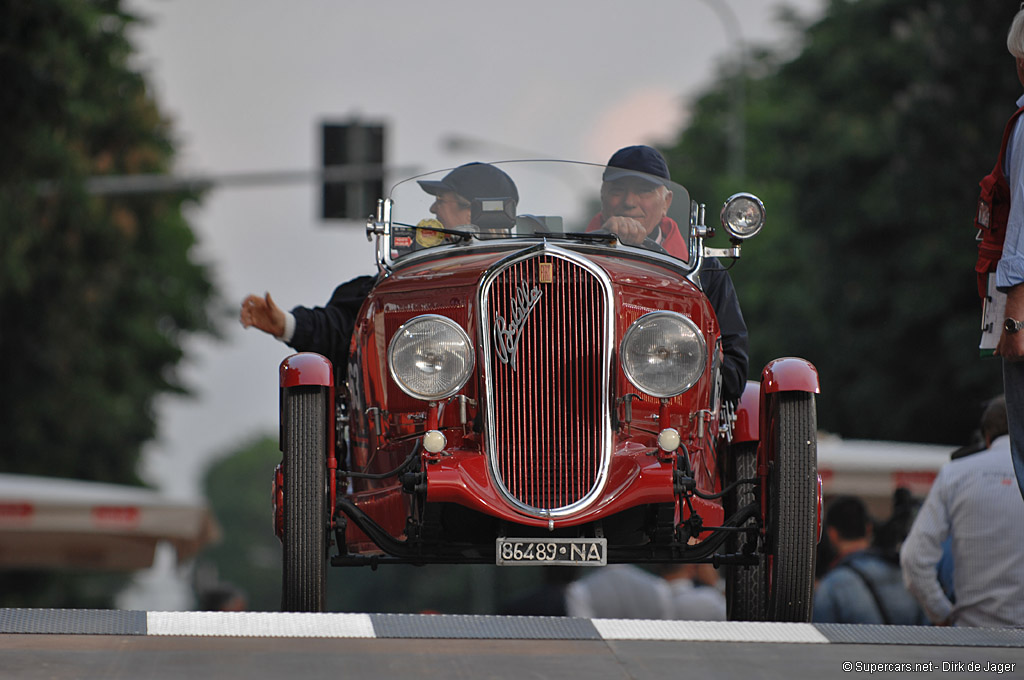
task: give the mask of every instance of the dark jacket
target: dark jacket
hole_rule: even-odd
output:
[[[723,396],[725,400],[736,401],[742,393],[747,380],[749,360],[749,345],[747,329],[740,307],[737,294],[728,272],[716,258],[705,258],[699,277],[700,283],[714,310],[720,326],[724,357],[722,369],[723,387]]]
[[[298,306],[291,311],[295,319],[295,330],[288,344],[297,351],[319,353],[331,360],[334,366],[336,384],[342,383],[346,375],[350,346],[355,324],[361,305],[371,291],[376,280],[376,276],[361,276],[338,286],[325,306],[310,308]]]

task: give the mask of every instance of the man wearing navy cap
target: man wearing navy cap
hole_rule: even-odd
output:
[[[602,212],[599,217],[600,228],[617,235],[620,241],[632,245],[642,245],[647,238],[674,256],[687,259],[687,244],[675,222],[666,216],[674,196],[665,183],[671,179],[666,161],[657,150],[648,146],[638,145],[623,148],[613,154],[604,173],[601,191]]]
[[[667,185],[671,178],[666,161],[659,151],[649,146],[636,145],[622,148],[612,155],[604,172],[601,193],[602,212],[588,225],[591,230],[602,229],[616,234],[623,243],[653,248],[654,243],[673,256],[683,260],[688,258],[688,244],[675,221],[666,216],[672,201],[672,192]],[[723,352],[722,378],[724,398],[729,401],[737,401],[745,387],[749,363],[747,330],[731,277],[716,258],[705,258],[699,277],[699,281],[715,312],[721,332]]]

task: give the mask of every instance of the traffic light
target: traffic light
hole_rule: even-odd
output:
[[[322,187],[321,215],[323,219],[341,219],[364,220],[376,211],[377,199],[383,196],[385,126],[380,124],[350,121],[341,123],[321,122],[322,162],[324,176]]]

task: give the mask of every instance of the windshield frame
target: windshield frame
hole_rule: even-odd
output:
[[[661,183],[672,192],[670,217],[677,223],[680,237],[686,240],[687,260],[672,256],[654,244],[631,245],[619,240],[614,234],[592,230],[593,222],[585,229],[546,230],[548,225],[536,222],[542,228],[530,233],[512,233],[530,228],[534,221],[552,219],[555,225],[562,225],[562,217],[545,218],[518,209],[524,204],[530,205],[530,190],[524,191],[524,203],[513,204],[515,224],[508,233],[484,237],[476,226],[445,228],[438,219],[427,217],[416,223],[411,215],[423,217],[427,205],[431,205],[429,212],[438,215],[432,205],[440,180],[459,168],[445,168],[408,177],[392,185],[386,198],[379,200],[377,222],[368,225],[368,233],[377,235],[377,259],[380,270],[387,273],[406,263],[484,249],[491,250],[522,249],[544,242],[550,242],[569,249],[647,257],[669,262],[689,275],[698,270],[703,260],[701,210],[683,185],[652,176],[649,181]],[[569,205],[575,200],[577,210],[587,215],[587,208],[600,210],[603,179],[608,172],[622,173],[620,169],[584,162],[553,159],[519,159],[486,163],[515,178],[517,184],[528,176],[535,187],[540,180],[557,206],[563,195],[578,194],[563,200]],[[439,244],[427,246],[412,246],[412,234],[418,235],[425,229],[441,234]],[[396,208],[411,198],[420,204],[402,213]],[[397,237],[415,249],[401,253],[395,244]]]

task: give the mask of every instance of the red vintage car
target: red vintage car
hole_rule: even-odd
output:
[[[730,619],[808,621],[810,617],[816,543],[820,533],[820,483],[816,468],[816,370],[804,359],[781,358],[762,368],[759,382],[742,382],[730,400],[723,377],[729,371],[729,335],[705,289],[704,272],[739,257],[743,242],[764,226],[765,207],[750,193],[731,196],[720,212],[729,247],[713,249],[704,243],[716,231],[685,188],[662,177],[596,165],[554,161],[515,161],[477,166],[476,170],[497,169],[511,182],[494,187],[456,167],[397,183],[366,227],[376,243],[378,276],[355,321],[348,366],[339,371],[328,357],[304,352],[289,357],[280,365],[282,462],[274,479],[275,526],[283,544],[283,609],[290,611],[323,611],[328,566],[447,563],[598,566],[613,563],[711,562],[724,569]],[[636,204],[647,183],[667,202],[659,239],[616,232],[612,216],[634,210],[609,207],[619,191]]]

